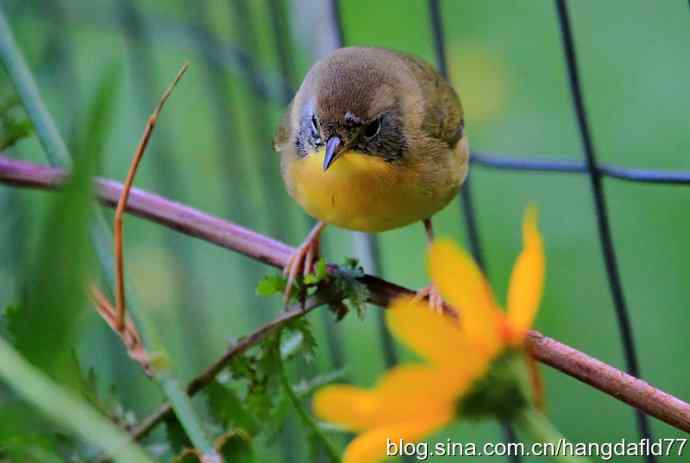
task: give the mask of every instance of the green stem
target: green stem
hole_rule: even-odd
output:
[[[337,451],[336,451],[307,411],[304,408],[300,400],[295,393],[289,381],[280,352],[280,333],[278,337],[276,344],[277,351],[276,355],[279,368],[279,374],[282,387],[284,391],[303,424],[307,429],[321,444],[325,450],[329,459],[333,463],[340,463],[340,458]]]
[[[556,455],[549,455],[556,461],[564,463],[586,463],[591,461],[587,458],[569,455],[565,448],[569,445],[564,437],[542,413],[531,407],[514,420],[514,424],[528,436],[534,442],[548,443],[553,444],[554,451],[560,448],[565,449]]]
[[[54,165],[71,165],[72,159],[68,149],[42,99],[32,74],[15,40],[4,12],[0,9],[0,58],[36,129],[37,134],[50,163]],[[182,392],[177,382],[166,368],[155,372],[155,377],[168,399],[193,445],[206,455],[209,461],[222,461],[219,455],[215,452],[187,395]],[[95,207],[96,220],[92,228],[92,241],[97,253],[102,271],[109,282],[114,281],[113,270],[112,237],[102,212]],[[166,357],[164,348],[157,333],[153,322],[144,311],[135,311],[132,297],[128,295],[130,312],[137,313],[141,325],[142,337],[149,353],[153,350],[158,351],[160,356]]]
[[[54,421],[77,434],[92,445],[102,449],[118,461],[124,463],[151,463],[155,462],[142,449],[132,442],[131,437],[115,426],[100,414],[82,401],[56,384],[21,357],[7,342],[0,338],[0,377],[22,397]]]
[[[3,62],[4,66],[18,93],[34,126],[39,139],[42,144],[51,164],[69,166],[72,162],[66,145],[61,137],[53,120],[50,116],[40,96],[38,88],[28,67],[16,43],[4,13],[0,10],[0,57]]]
[[[180,386],[177,380],[170,376],[164,374],[155,376],[170,401],[175,413],[186,433],[197,450],[201,451],[204,457],[208,459],[203,461],[223,462],[222,457],[218,454],[209,438],[204,430],[203,424],[192,407],[191,399]]]

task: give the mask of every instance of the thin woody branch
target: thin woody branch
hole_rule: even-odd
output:
[[[644,412],[684,431],[690,432],[690,404],[661,391],[645,382],[534,331],[527,337],[527,348],[538,360],[637,408]],[[127,211],[137,216],[151,220],[181,232],[238,252],[275,267],[282,268],[294,250],[290,246],[240,226],[202,212],[185,205],[133,187],[127,206]],[[64,180],[66,175],[63,170],[0,156],[0,182],[18,186],[42,189],[56,189]],[[385,307],[393,298],[403,295],[414,295],[413,291],[374,276],[367,275],[361,279],[369,288],[371,295],[371,303]],[[122,185],[114,181],[100,178],[96,180],[98,198],[106,205],[114,207],[122,191]],[[213,378],[214,374],[205,376],[196,383],[202,386]]]
[[[263,325],[249,335],[229,347],[222,356],[188,384],[186,390],[190,397],[194,395],[215,379],[215,378],[230,361],[264,339],[271,333],[288,322],[305,315],[320,306],[328,302],[329,298],[324,293],[318,293],[302,302],[295,304],[271,321]],[[134,439],[138,440],[144,437],[173,411],[170,403],[164,403],[159,410],[143,420],[131,432]]]
[[[123,229],[123,217],[135,176],[157,122],[160,113],[175,87],[189,67],[188,63],[184,64],[169,87],[165,91],[148,120],[134,155],[120,196],[117,203],[114,219],[114,251],[116,271],[115,286],[116,314],[114,328],[119,334],[125,327],[125,314],[126,308],[124,276]]]
[[[108,325],[121,339],[130,357],[142,366],[148,376],[152,375],[150,360],[145,350],[140,336],[135,326],[127,315],[124,318],[121,329],[117,327],[117,313],[103,293],[93,284],[89,287],[90,296],[95,305],[96,309],[103,319]]]
[[[528,335],[526,344],[529,351],[536,359],[593,387],[607,393],[628,404],[679,429],[690,432],[690,405],[683,401],[663,391],[652,386],[646,382],[614,368],[586,354],[535,331],[531,331]]]

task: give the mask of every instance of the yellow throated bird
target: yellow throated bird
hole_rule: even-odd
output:
[[[381,48],[352,47],[339,49],[316,63],[308,73],[285,114],[274,138],[274,148],[281,153],[281,170],[288,192],[308,213],[319,221],[290,260],[284,271],[289,277],[285,296],[287,301],[292,284],[300,271],[309,272],[318,255],[320,233],[326,224],[367,232],[381,232],[423,220],[429,241],[433,239],[431,217],[446,206],[457,193],[468,172],[468,145],[464,130],[463,109],[458,95],[446,80],[428,63],[412,55]],[[442,302],[432,287],[419,292],[429,296],[433,306],[439,308]]]

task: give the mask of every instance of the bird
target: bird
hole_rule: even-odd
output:
[[[424,225],[428,244],[434,241],[432,216],[444,208],[458,193],[468,174],[469,150],[462,105],[458,94],[447,80],[430,64],[415,55],[389,49],[372,47],[348,47],[337,49],[315,63],[308,72],[278,125],[272,146],[280,155],[281,172],[288,194],[317,222],[283,268],[287,282],[284,299],[287,305],[294,283],[300,274],[309,274],[319,257],[320,235],[327,224],[350,230],[374,233],[395,229],[421,221]],[[428,297],[431,307],[441,311],[444,302],[431,284],[417,293],[418,297]]]

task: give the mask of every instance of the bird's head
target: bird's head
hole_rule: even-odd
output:
[[[400,81],[383,63],[376,62],[366,63],[352,61],[346,52],[312,69],[305,80],[305,97],[302,102],[296,140],[297,149],[304,155],[324,149],[323,169],[327,170],[344,154],[378,156],[389,162],[393,162],[401,158],[407,147],[401,103]]]

